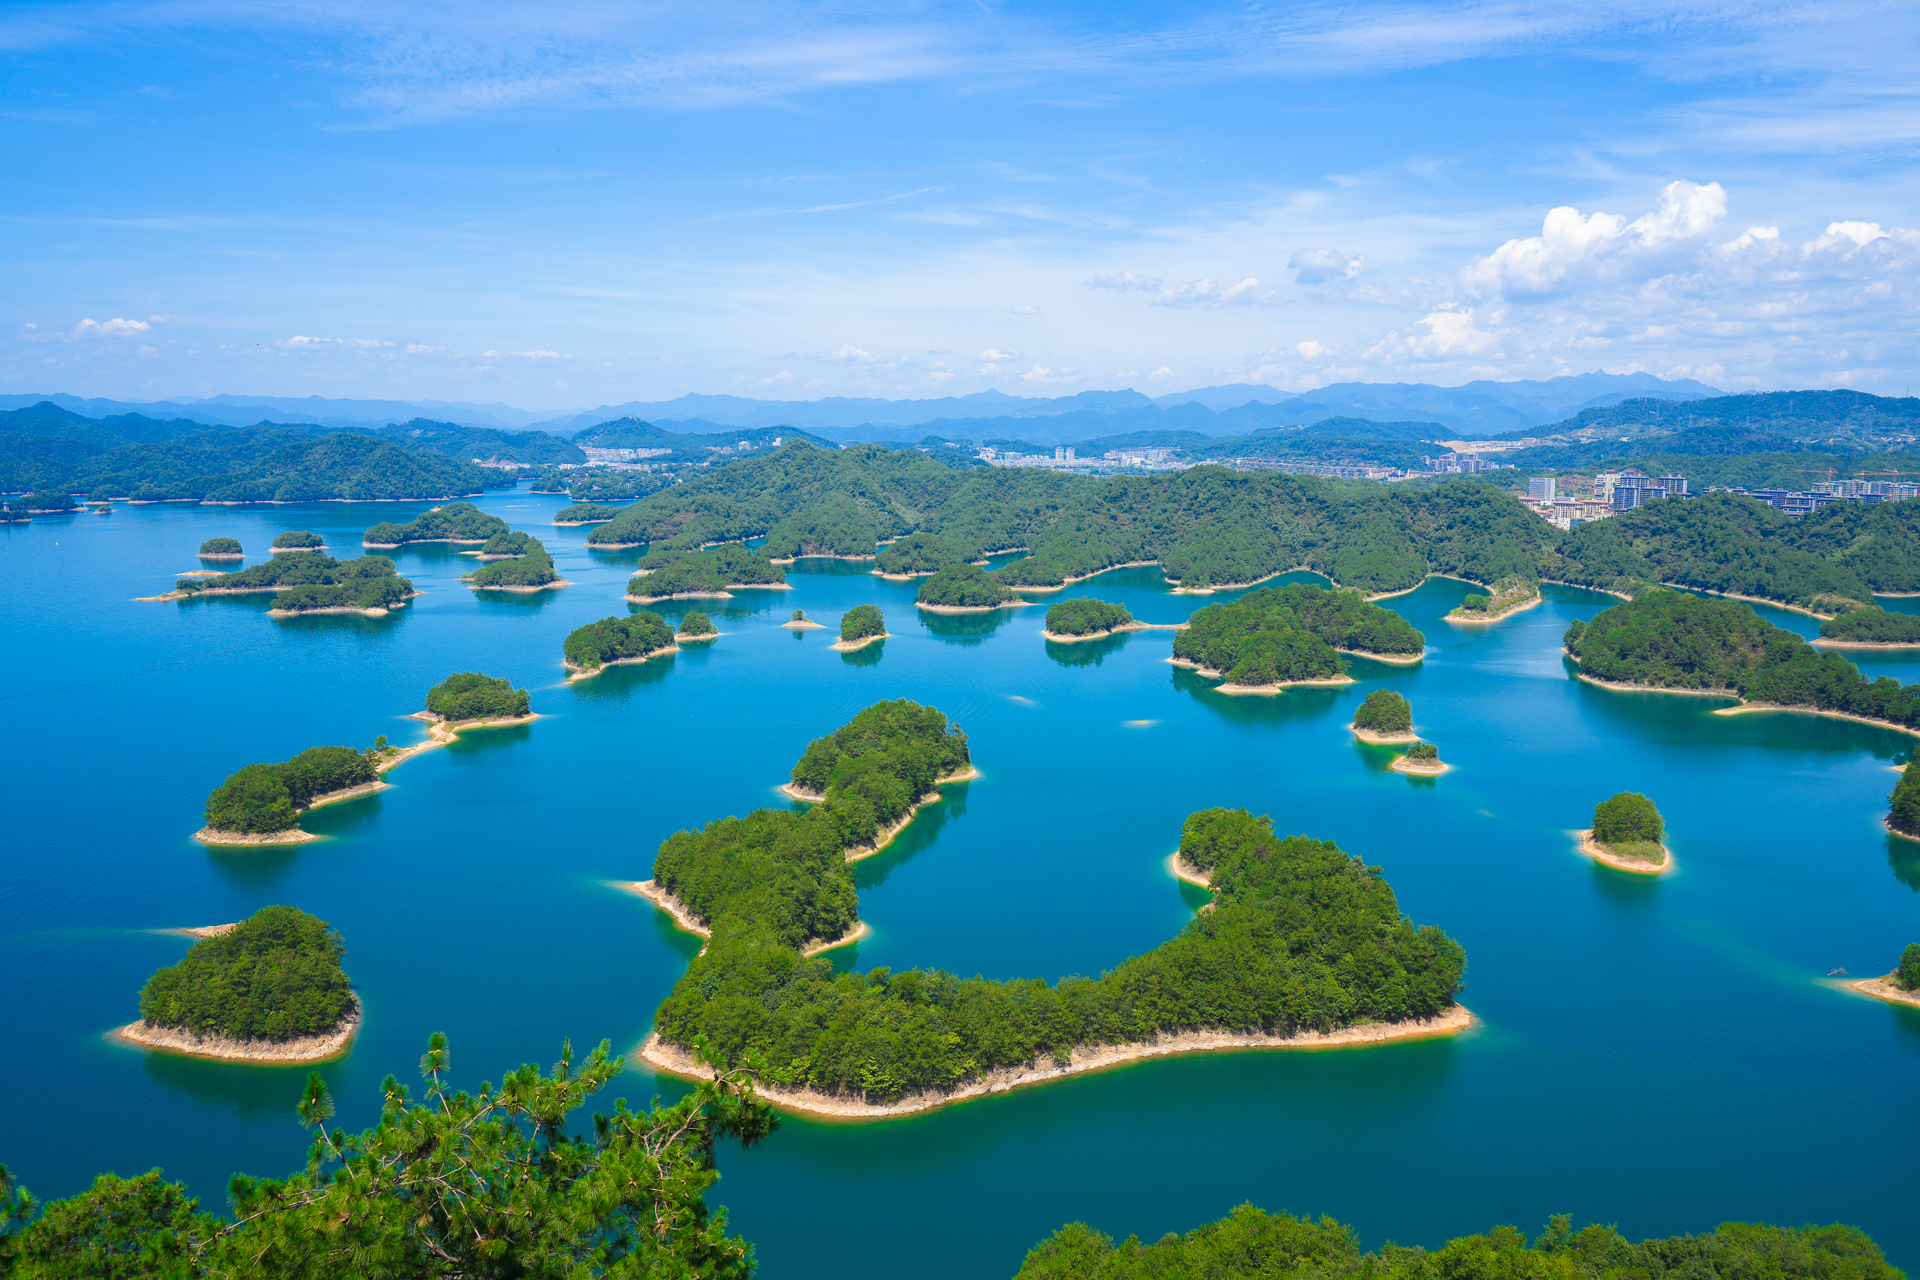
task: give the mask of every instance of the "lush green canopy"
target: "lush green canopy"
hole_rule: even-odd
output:
[[[469,584],[475,588],[542,587],[560,580],[551,556],[540,540],[522,533],[496,534],[483,549],[483,555],[509,555],[517,558],[482,564],[466,577]],[[488,550],[497,546],[503,550]]]
[[[480,719],[507,719],[527,716],[530,708],[530,694],[524,689],[515,689],[509,680],[473,672],[451,674],[430,690],[426,700],[426,709],[447,721],[456,722]]]
[[[965,562],[944,566],[921,583],[916,599],[918,604],[938,606],[975,608],[992,607],[1014,600],[1017,595],[977,565]]]
[[[1087,597],[1059,601],[1048,608],[1044,629],[1055,634],[1081,636],[1112,631],[1133,621],[1133,617],[1126,607]]]
[[[1356,712],[1352,723],[1357,728],[1380,734],[1406,733],[1412,729],[1411,703],[1399,692],[1387,688],[1370,692]]]
[[[378,776],[368,758],[351,748],[324,746],[306,749],[285,763],[244,765],[208,796],[205,812],[207,826],[215,830],[256,834],[292,829],[296,812],[309,806],[317,796],[375,782]]]
[[[497,534],[509,532],[505,521],[482,511],[471,503],[455,502],[424,512],[406,525],[382,521],[366,531],[363,542],[369,546],[397,546],[409,543],[443,541],[484,543]]]
[[[718,634],[716,627],[707,614],[699,612],[691,612],[682,620],[676,635],[685,638],[696,638]]]
[[[1894,982],[1903,989],[1909,991],[1920,989],[1920,942],[1908,945],[1895,972]]]
[[[1598,844],[1609,845],[1662,842],[1664,836],[1664,822],[1652,801],[1642,793],[1622,792],[1600,803],[1596,808],[1593,821],[1593,838]]]
[[[1424,637],[1395,612],[1367,603],[1354,592],[1293,584],[1253,591],[1234,601],[1205,607],[1192,614],[1189,627],[1175,636],[1174,656],[1225,676],[1232,683],[1254,686],[1334,678],[1344,669],[1334,650],[1413,656],[1424,651]]]
[[[237,1039],[290,1040],[331,1031],[353,1010],[353,997],[340,964],[345,946],[325,922],[290,906],[268,906],[222,935],[198,940],[179,963],[157,971],[146,983],[140,997],[140,1015],[147,1023]]]
[[[581,524],[608,521],[620,512],[621,507],[588,502],[580,502],[561,510],[555,514],[554,520],[555,524]]]
[[[594,670],[608,662],[641,657],[671,647],[674,642],[673,632],[658,613],[643,611],[631,615],[610,617],[577,628],[568,634],[562,647],[565,665],[577,670]]]
[[[901,575],[918,575],[931,574],[945,567],[970,560],[966,547],[954,539],[927,532],[916,532],[900,538],[879,550],[876,567],[884,574]]]
[[[242,545],[238,540],[230,537],[214,537],[206,540],[201,544],[198,554],[204,556],[242,554]]]
[[[271,544],[274,549],[289,549],[316,548],[325,545],[323,537],[310,531],[289,531],[276,535]]]
[[[1030,1252],[1015,1280],[1626,1280],[1699,1280],[1703,1277],[1750,1277],[1767,1280],[1901,1280],[1901,1272],[1887,1264],[1879,1247],[1859,1230],[1841,1225],[1788,1228],[1729,1222],[1710,1234],[1631,1243],[1612,1228],[1595,1225],[1573,1232],[1569,1216],[1557,1216],[1533,1243],[1511,1226],[1453,1240],[1437,1252],[1388,1244],[1375,1253],[1361,1253],[1355,1231],[1325,1216],[1316,1223],[1283,1213],[1271,1215],[1247,1203],[1220,1221],[1144,1244],[1135,1236],[1119,1243],[1081,1222],[1065,1226]]]
[[[186,592],[285,589],[303,586],[333,586],[384,577],[393,578],[402,584],[406,593],[412,593],[412,584],[404,578],[396,578],[396,564],[386,556],[366,555],[345,562],[318,552],[308,554],[271,556],[267,560],[239,571],[208,578],[181,578],[174,589]]]
[[[1903,769],[1894,790],[1889,798],[1890,804],[1888,823],[1894,830],[1920,838],[1920,759],[1908,763]]]
[[[842,642],[850,642],[873,636],[886,635],[886,627],[882,611],[876,606],[869,604],[856,605],[841,618],[840,637]]]
[[[1408,747],[1405,756],[1408,760],[1421,761],[1438,761],[1438,749],[1435,744],[1424,742],[1415,742]]]
[[[734,585],[763,585],[786,582],[785,570],[772,564],[766,554],[734,542],[702,551],[682,551],[664,548],[653,549],[637,563],[637,575],[628,582],[627,593],[633,596],[659,598],[690,594],[716,594]]]
[[[1859,643],[1892,644],[1920,644],[1920,615],[1893,613],[1877,608],[1864,608],[1848,612],[1820,623],[1819,634],[1824,638]]]

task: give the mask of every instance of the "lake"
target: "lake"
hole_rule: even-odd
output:
[[[1476,1031],[1455,1040],[1314,1053],[1249,1052],[1154,1061],[874,1125],[791,1120],[754,1151],[724,1150],[715,1194],[771,1279],[895,1277],[1007,1277],[1033,1242],[1075,1218],[1120,1237],[1188,1230],[1244,1202],[1352,1223],[1366,1243],[1428,1244],[1509,1221],[1532,1233],[1561,1211],[1641,1237],[1707,1230],[1722,1220],[1856,1223],[1900,1266],[1920,1266],[1912,1154],[1920,1137],[1920,1013],[1836,991],[1825,973],[1883,974],[1920,934],[1920,846],[1885,834],[1886,797],[1914,739],[1870,726],[1788,713],[1714,718],[1715,699],[1606,691],[1573,680],[1558,645],[1565,627],[1614,603],[1597,593],[1548,586],[1546,604],[1482,629],[1441,621],[1472,587],[1440,578],[1385,603],[1427,634],[1429,656],[1414,669],[1353,660],[1354,686],[1237,699],[1168,664],[1170,631],[1071,645],[1044,641],[1042,605],[967,617],[915,616],[914,585],[883,582],[858,563],[801,561],[789,589],[657,606],[673,622],[698,607],[724,632],[715,644],[566,686],[560,644],[569,629],[616,612],[637,551],[601,553],[549,522],[565,496],[491,494],[479,504],[547,542],[571,588],[532,596],[475,594],[457,580],[475,561],[444,544],[389,552],[425,595],[387,617],[266,618],[270,596],[149,604],[210,535],[238,536],[255,563],[278,530],[313,529],[344,557],[374,521],[412,519],[427,503],[127,507],[0,529],[10,591],[0,610],[9,752],[0,953],[14,1011],[0,1057],[0,1161],[42,1198],[75,1193],[97,1172],[163,1168],[219,1208],[229,1173],[282,1174],[303,1164],[307,1140],[292,1111],[307,1073],[149,1055],[104,1038],[136,1015],[140,984],[189,944],[158,929],[234,921],[271,902],[299,905],[340,929],[367,1021],[348,1058],[322,1068],[347,1126],[372,1123],[384,1075],[412,1082],[429,1033],[446,1031],[463,1085],[606,1040],[628,1055],[698,943],[613,883],[648,877],[656,847],[671,832],[768,804],[807,744],[883,697],[934,704],[966,729],[979,771],[856,872],[869,938],[831,955],[841,967],[936,967],[989,977],[1091,975],[1168,938],[1206,898],[1165,869],[1187,813],[1222,804],[1272,814],[1277,831],[1327,838],[1384,870],[1407,914],[1462,941]],[[207,792],[235,768],[316,745],[419,741],[425,690],[466,669],[531,688],[537,723],[476,733],[399,766],[385,792],[313,811],[302,823],[323,841],[271,850],[210,850],[192,840]],[[1596,867],[1573,847],[1596,802],[1622,789],[1647,792],[1666,815],[1678,872],[1654,882]],[[1379,686],[1400,689],[1454,771],[1437,780],[1403,778],[1344,728],[1361,698]],[[1221,598],[1173,595],[1156,569],[1124,569],[1071,588],[1168,623]],[[839,613],[861,602],[882,607],[893,638],[852,655],[829,650]],[[618,1091],[638,1105],[684,1087],[633,1066]],[[1920,680],[1920,661],[1876,655],[1866,672]],[[797,607],[830,627],[798,634],[778,626]],[[1814,620],[1763,608],[1769,620],[1811,636]]]

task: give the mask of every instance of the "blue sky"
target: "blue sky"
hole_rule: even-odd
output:
[[[1302,390],[1338,380],[1456,382],[1600,370],[1694,377],[1728,388],[1845,385],[1901,395],[1915,380],[1920,210],[1915,210],[1920,6],[1893,4],[1158,4],[673,4],[172,0],[35,4],[0,7],[0,141],[9,178],[0,214],[0,389],[148,398],[233,393],[463,399],[557,408],[715,391],[757,396],[1047,394],[1130,385],[1152,393],[1238,380]]]

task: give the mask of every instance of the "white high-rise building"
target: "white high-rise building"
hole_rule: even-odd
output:
[[[1550,477],[1529,477],[1528,484],[1529,500],[1538,503],[1550,503],[1556,499],[1556,478]]]

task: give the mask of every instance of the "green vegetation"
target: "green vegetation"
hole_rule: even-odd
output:
[[[465,577],[469,585],[477,589],[498,588],[538,588],[560,581],[551,556],[539,539],[523,534],[505,534],[490,539],[486,546],[518,547],[520,551],[483,551],[483,555],[518,555],[513,559],[499,560],[481,565]]]
[[[841,850],[870,841],[945,775],[968,766],[967,740],[938,711],[902,701],[871,706],[831,737],[814,741],[791,775],[794,786],[827,797],[803,813],[763,810],[669,838],[655,863],[655,880],[711,928],[711,938],[656,1014],[655,1027],[666,1042],[689,1046],[703,1035],[721,1063],[758,1052],[787,1066],[798,1085],[882,1103],[924,1091],[947,1091],[987,1071],[1067,1058],[1075,1045],[1131,1043],[1202,1027],[1272,1034],[1432,1016],[1449,1008],[1459,988],[1465,958],[1456,942],[1406,921],[1380,874],[1325,841],[1273,835],[1270,821],[1241,811],[1211,810],[1190,816],[1182,832],[1181,856],[1212,877],[1217,902],[1168,943],[1095,979],[988,981],[932,971],[836,973],[831,963],[799,954],[808,939],[842,937],[858,920],[852,874]]]
[[[0,1273],[26,1280],[325,1280],[337,1278],[673,1277],[677,1280],[749,1280],[755,1264],[748,1242],[728,1235],[725,1210],[709,1210],[703,1198],[716,1184],[715,1149],[723,1137],[751,1145],[775,1130],[779,1119],[754,1093],[755,1069],[728,1070],[671,1105],[631,1111],[623,1100],[588,1124],[575,1114],[591,1096],[620,1077],[622,1065],[603,1042],[582,1062],[565,1046],[550,1075],[529,1064],[472,1093],[450,1087],[447,1039],[436,1032],[421,1063],[426,1096],[416,1104],[391,1076],[385,1081],[380,1123],[356,1135],[327,1125],[335,1107],[319,1074],[311,1074],[297,1114],[315,1136],[307,1168],[281,1180],[238,1175],[230,1181],[231,1216],[203,1212],[181,1183],[163,1183],[158,1169],[131,1179],[102,1174],[86,1192],[40,1207],[0,1169]]]
[[[203,557],[243,555],[242,545],[238,540],[230,537],[216,537],[205,540],[201,545],[198,554]]]
[[[569,668],[578,671],[596,670],[607,663],[625,659],[633,659],[674,647],[674,634],[660,615],[649,610],[630,615],[610,617],[576,628],[566,636],[563,647],[564,662]]]
[[[188,594],[277,591],[273,608],[294,612],[343,607],[366,608],[387,607],[416,594],[410,580],[397,576],[395,562],[384,556],[370,555],[343,562],[321,553],[279,556],[237,572],[209,578],[180,578],[174,589]]]
[[[770,562],[766,555],[735,542],[702,551],[652,550],[637,563],[638,574],[628,582],[627,594],[644,598],[665,598],[683,595],[718,595],[731,586],[767,585],[786,582],[784,570]]]
[[[460,722],[485,719],[512,719],[528,716],[530,709],[530,695],[525,689],[515,689],[509,680],[473,672],[452,674],[430,689],[426,699],[426,710],[448,722]]]
[[[209,795],[205,809],[206,825],[215,831],[260,834],[292,829],[298,812],[310,806],[317,797],[378,781],[371,759],[350,748],[323,746],[308,749],[280,764],[250,764],[235,772]]]
[[[905,536],[878,550],[877,567],[881,573],[899,576],[932,574],[950,565],[966,562],[972,558],[958,541],[932,533],[917,532]]]
[[[1666,856],[1661,844],[1665,833],[1663,820],[1650,798],[1638,793],[1622,792],[1600,803],[1595,810],[1592,829],[1594,842],[1615,853],[1655,863],[1664,861]]]
[[[769,556],[784,559],[812,556],[862,557],[874,555],[878,533],[859,502],[847,497],[836,496],[788,515],[769,529],[763,549]]]
[[[1111,632],[1132,622],[1134,618],[1125,607],[1091,598],[1080,597],[1058,602],[1049,607],[1046,617],[1045,630],[1060,635],[1083,636]]]
[[[325,545],[323,538],[309,531],[289,531],[277,535],[273,540],[271,546],[275,550],[294,549],[299,550],[320,548]]]
[[[26,495],[17,501],[17,509],[32,514],[56,514],[78,510],[79,505],[71,494],[64,491],[44,491]]]
[[[1890,806],[1888,824],[1893,830],[1920,839],[1920,759],[1908,763],[1903,769],[1899,780],[1889,798]]]
[[[537,491],[566,492],[576,503],[627,503],[674,485],[674,477],[669,469],[651,472],[608,468],[558,473],[556,487]]]
[[[790,620],[794,622],[801,622],[807,620],[803,609],[795,609]]]
[[[589,502],[579,502],[556,513],[553,521],[558,525],[581,524],[611,520],[620,512],[620,507]]]
[[[921,584],[916,599],[917,604],[941,607],[992,608],[1015,600],[1017,595],[978,566],[965,562],[944,566]]]
[[[529,534],[517,531],[503,530],[487,538],[480,551],[481,557],[517,557],[527,554],[531,545],[545,547]]]
[[[339,609],[353,609],[363,611],[394,608],[416,594],[410,581],[389,572],[385,574],[371,573],[346,579],[330,585],[303,585],[294,587],[277,594],[272,601],[272,610],[284,613],[303,613]]]
[[[843,615],[840,628],[840,642],[847,643],[887,634],[882,611],[874,605],[862,604],[855,607]]]
[[[1205,607],[1192,614],[1189,627],[1175,636],[1173,657],[1195,663],[1201,670],[1222,673],[1230,683],[1255,686],[1338,677],[1344,668],[1334,649],[1345,649],[1372,654],[1417,655],[1424,651],[1424,636],[1394,612],[1366,602],[1355,593],[1295,583],[1284,587],[1255,590],[1235,601]]]
[[[339,962],[345,950],[340,938],[325,922],[289,906],[268,906],[224,934],[197,941],[179,963],[157,971],[146,983],[140,998],[140,1017],[152,1025],[183,1028],[197,1035],[285,1041],[332,1031],[353,1009],[353,998]]]
[[[1914,991],[1920,988],[1920,942],[1908,945],[1893,976],[1894,983],[1905,991]]]
[[[1749,608],[1735,601],[1703,599],[1686,593],[1648,590],[1632,601],[1606,609],[1585,626],[1576,620],[1564,638],[1582,673],[1600,679],[1663,688],[1729,690],[1754,703],[1828,711],[1906,726],[1920,725],[1920,686],[1903,686],[1888,676],[1868,682],[1855,667],[1837,654],[1818,652],[1799,636],[1764,622]]]
[[[1790,1228],[1728,1222],[1709,1234],[1631,1243],[1614,1229],[1595,1225],[1573,1232],[1569,1216],[1557,1216],[1533,1243],[1511,1225],[1453,1240],[1436,1252],[1390,1244],[1363,1255],[1353,1229],[1324,1216],[1317,1223],[1245,1204],[1217,1222],[1144,1244],[1135,1236],[1119,1243],[1081,1222],[1064,1227],[1029,1252],[1015,1280],[1516,1280],[1621,1280],[1693,1280],[1697,1277],[1764,1277],[1768,1280],[1904,1280],[1871,1239],[1855,1228],[1839,1225]]]
[[[1406,759],[1419,762],[1437,762],[1439,757],[1437,746],[1426,742],[1417,742],[1409,746],[1405,754]]]
[[[1538,584],[1528,577],[1510,576],[1493,583],[1491,596],[1470,592],[1453,614],[1470,620],[1471,615],[1498,614],[1535,598],[1540,594]]]
[[[410,543],[437,542],[484,543],[497,534],[509,532],[503,520],[485,513],[471,503],[455,502],[423,513],[405,526],[384,521],[368,529],[363,540],[365,546],[396,547]]]
[[[718,631],[708,615],[698,612],[692,612],[685,617],[678,628],[677,637],[684,639],[696,639],[719,635]]]
[[[1889,612],[1876,608],[1864,608],[1850,611],[1821,623],[1819,633],[1822,638],[1852,643],[1920,645],[1920,616]]]
[[[1390,689],[1379,689],[1370,693],[1356,712],[1352,723],[1355,728],[1378,734],[1403,734],[1411,731],[1412,721],[1410,702],[1398,692]]]

